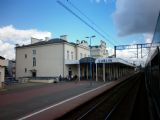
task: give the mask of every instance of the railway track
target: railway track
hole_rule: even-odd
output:
[[[138,91],[139,93],[140,86],[142,81],[140,81],[142,78],[142,76],[138,77],[140,78],[136,78],[137,82],[138,83],[134,83],[132,87],[126,92],[122,98],[123,99],[118,100],[117,105],[116,103],[110,111],[105,118],[105,120],[120,120],[118,119],[126,120],[130,120],[132,116],[132,112],[134,107],[137,96]]]
[[[142,90],[140,86],[144,83],[143,82],[144,77],[142,73],[139,73],[134,76],[128,79],[116,86],[100,95],[84,104],[81,106],[68,113],[60,118],[57,119],[62,120],[62,119],[69,120],[91,120],[89,119],[96,120],[129,120],[133,118],[133,110],[135,115],[136,114],[135,111],[136,111],[134,106],[136,106],[135,103],[136,102],[137,104],[137,97],[141,96],[138,94],[140,90]]]
[[[145,82],[143,73],[140,77],[139,79],[138,77],[139,82],[136,87],[135,85],[133,90],[132,88],[126,95],[125,95],[123,99],[118,102],[107,116],[105,119],[106,120],[121,120],[119,119],[126,120],[150,120],[148,104],[147,97],[146,89],[145,88]]]

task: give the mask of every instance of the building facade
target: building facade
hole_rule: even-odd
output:
[[[100,58],[98,57],[104,58],[108,57],[108,50],[106,50],[106,46],[107,47],[105,42],[101,40],[100,43],[99,47],[98,45],[96,46],[91,46],[91,56],[95,58]]]
[[[89,47],[87,43],[83,41],[82,41],[78,43],[72,43],[67,41],[66,36],[62,36],[61,38],[57,38],[46,41],[42,41],[27,45],[19,46],[16,47],[16,79],[18,79],[22,77],[57,77],[61,75],[63,77],[78,75],[78,64],[80,59],[84,57],[86,57],[90,55]]]
[[[8,64],[8,62],[9,61],[5,60],[6,59],[0,56],[0,88],[2,88],[4,83],[5,77],[5,68]]]
[[[42,79],[44,79],[48,82],[52,78],[61,76],[63,78],[70,78],[73,76],[77,75],[79,79],[92,79],[97,81],[100,80],[105,81],[109,81],[120,78],[123,75],[125,75],[131,72],[133,72],[133,65],[129,64],[127,62],[120,59],[114,58],[107,58],[106,43],[102,41],[101,42],[100,46],[92,46],[91,48],[85,40],[79,41],[78,39],[76,43],[68,42],[65,35],[60,38],[57,38],[49,40],[34,42],[32,40],[32,44],[27,45],[19,46],[16,47],[16,79],[19,80],[27,78],[32,78],[30,79],[36,78],[36,81],[41,81],[42,83]],[[90,55],[90,50],[91,52],[91,58]]]
[[[48,39],[43,41],[41,40],[34,39],[31,44],[27,45],[19,46],[16,47],[16,78],[17,80],[21,80],[21,78],[36,78],[37,81],[42,78],[47,79],[47,80],[51,78],[51,79],[55,77],[56,78],[60,76],[63,78],[70,78],[73,76],[77,75],[79,79],[90,79],[107,81],[108,80],[116,79],[122,76],[123,74],[133,70],[133,66],[128,64],[127,62],[119,59],[109,58],[107,58],[108,54],[107,50],[106,49],[106,44],[103,40],[99,46],[92,46],[90,47],[87,42],[88,41],[83,40],[81,41],[77,40],[76,43],[70,42],[68,42],[66,36],[62,36],[59,38],[57,38],[49,40]]]
[[[6,66],[6,74],[5,72],[6,76],[6,77],[15,79],[15,72],[16,74],[15,69],[15,61],[13,60],[8,60],[8,66]]]

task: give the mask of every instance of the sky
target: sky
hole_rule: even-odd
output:
[[[90,26],[88,26],[78,18],[59,4],[58,4],[57,0],[0,0],[0,55],[8,59],[15,59],[15,53],[14,48],[16,43],[21,45],[30,43],[30,38],[32,37],[44,39],[45,37],[54,38],[59,38],[60,35],[67,35],[68,42],[74,42],[77,40],[88,40],[84,37],[95,35],[96,37],[92,39],[92,45],[96,45],[100,44],[100,40],[106,41],[110,56],[113,51],[113,46],[118,45],[126,45],[140,43],[147,43],[151,42],[156,23],[157,18],[160,10],[160,0],[58,0],[73,12],[79,17],[86,22]],[[124,51],[120,51],[118,55],[124,57],[129,55],[130,53]],[[91,27],[97,30],[95,31],[89,27]],[[80,10],[81,12],[77,11]]]

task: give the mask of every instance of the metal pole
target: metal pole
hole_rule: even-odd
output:
[[[137,60],[138,58],[138,43],[137,45]]]
[[[96,62],[96,81],[98,81],[97,70],[98,72],[97,68],[98,70],[97,64]]]
[[[81,71],[80,70],[81,70],[80,66],[80,62],[79,64],[79,82],[81,78]]]
[[[141,45],[141,59],[142,57],[142,43]]]
[[[92,85],[92,64],[91,59],[92,61],[91,56],[91,38],[97,37],[94,35],[93,36],[87,37],[85,38],[89,38],[90,42],[90,63],[89,61],[90,65],[90,85]]]
[[[90,38],[90,85],[92,85],[92,69],[91,56],[91,36]]]
[[[114,46],[114,53],[116,59],[116,46]]]
[[[103,80],[105,83],[105,63],[103,63]]]

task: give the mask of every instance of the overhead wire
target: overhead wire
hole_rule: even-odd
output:
[[[108,39],[101,33],[97,30],[91,25],[79,16],[69,8],[61,2],[62,1],[57,0],[57,3],[60,5],[64,8],[71,13],[81,21],[93,30],[103,38],[108,41],[111,45],[115,46],[115,44],[113,43],[111,43],[113,42]]]
[[[115,42],[119,42],[115,40],[111,37],[111,36],[100,27],[92,20],[91,21],[91,17],[90,19],[83,11],[82,13],[82,9],[81,11],[78,7],[75,6],[77,5],[73,4],[70,0],[67,0],[68,3],[82,15],[90,22],[102,32],[104,33]]]

